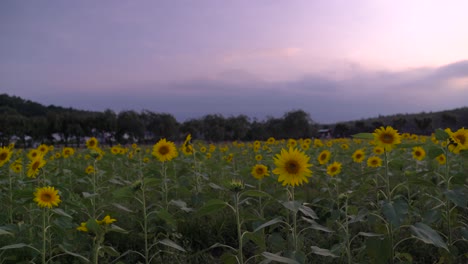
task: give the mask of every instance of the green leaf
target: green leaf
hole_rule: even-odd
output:
[[[186,250],[173,241],[169,239],[165,238],[165,239],[158,241],[158,243],[168,246],[183,252],[186,252]]]
[[[446,244],[441,237],[437,232],[427,225],[421,222],[415,224],[410,226],[411,231],[414,236],[418,239],[422,241],[427,244],[432,244],[440,248],[443,248],[449,251],[447,246]]]
[[[303,217],[301,218],[312,225],[310,227],[315,230],[324,231],[324,232],[333,233],[334,231],[326,227],[319,224],[313,220]]]
[[[271,196],[267,193],[262,191],[256,190],[249,190],[245,191],[241,194],[244,195],[254,197],[267,197]]]
[[[300,263],[293,259],[288,258],[284,257],[281,256],[273,253],[267,252],[263,252],[262,255],[263,256],[268,259],[274,261],[282,263],[296,264],[300,264]]]
[[[9,235],[14,236],[14,234],[8,231],[7,231],[2,227],[0,227],[0,235]]]
[[[436,129],[435,134],[436,139],[439,140],[443,141],[448,140],[450,136],[449,135],[447,132],[441,129]]]
[[[223,209],[227,206],[227,203],[224,201],[217,199],[214,199],[210,200],[202,207],[197,211],[197,216],[202,216],[210,214]]]
[[[466,208],[468,196],[467,198],[466,196],[462,189],[455,189],[453,190],[448,190],[444,191],[444,193],[447,197],[449,199],[456,205],[463,208]]]
[[[226,189],[218,185],[213,183],[209,183],[208,185],[212,188],[216,190],[223,190]]]
[[[294,213],[297,213],[300,207],[301,207],[301,203],[297,201],[286,201],[288,202],[283,202],[282,205],[286,208]]]
[[[404,143],[397,145],[397,148],[411,148],[424,145],[424,143]]]
[[[361,139],[372,139],[370,140],[374,139],[374,135],[371,133],[359,133],[351,136],[354,138]]]
[[[102,232],[102,230],[100,226],[96,221],[95,219],[90,219],[86,222],[86,226],[90,232],[97,234],[100,232]]]
[[[87,199],[90,198],[97,196],[99,195],[96,193],[94,193],[82,192],[83,198]]]
[[[257,227],[253,232],[257,232],[257,231],[269,226],[274,225],[274,224],[282,222],[282,219],[278,217],[278,218],[273,219]]]
[[[52,209],[53,212],[59,215],[70,218],[74,218],[73,217],[66,213],[66,212],[59,208],[56,208]]]
[[[176,221],[172,215],[166,210],[164,209],[162,209],[158,211],[157,210],[156,214],[159,218],[164,220],[167,224],[174,226],[176,226]]]
[[[178,207],[183,211],[186,212],[190,212],[194,211],[194,209],[187,207],[187,203],[185,201],[179,200],[171,200],[169,203]]]
[[[395,200],[397,201],[385,202],[384,203],[382,207],[382,210],[385,217],[393,226],[398,227],[401,225],[405,217],[408,212],[408,206],[406,202],[402,200]]]
[[[444,154],[444,150],[440,147],[434,146],[430,146],[428,149],[428,158],[432,160],[439,156],[439,155]]]
[[[300,211],[305,215],[313,219],[319,219],[314,210],[309,207],[302,205],[299,207],[299,211]]]
[[[383,234],[372,233],[364,232],[360,232],[357,234],[362,236],[369,237],[376,237],[383,236]]]
[[[64,246],[60,244],[59,247],[63,252],[67,254],[78,258],[87,263],[91,262],[85,257],[77,253],[72,252],[67,250]]]
[[[120,256],[120,253],[112,247],[110,246],[102,246],[101,248],[104,252],[110,256],[116,257]]]
[[[321,248],[315,246],[311,246],[312,252],[312,253],[323,256],[337,258],[335,257],[339,257],[331,252],[330,250]]]
[[[109,231],[111,231],[121,233],[126,233],[124,234],[128,233],[128,231],[114,224],[111,224],[110,227]]]
[[[124,211],[127,212],[131,213],[134,212],[130,209],[120,204],[116,203],[112,203],[112,205],[119,209]]]
[[[26,247],[36,250],[38,252],[40,252],[40,250],[39,250],[34,247],[24,243],[19,243],[17,244],[13,244],[5,246],[0,248],[0,250],[17,249]]]

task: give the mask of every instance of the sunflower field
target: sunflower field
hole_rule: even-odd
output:
[[[349,138],[327,139],[270,139],[265,141],[212,143],[193,140],[189,134],[185,141],[177,143],[162,139],[151,146],[138,145],[103,147],[96,138],[89,138],[82,149],[44,145],[28,150],[16,149],[13,144],[0,148],[0,263],[287,263],[468,263],[468,131],[463,128],[456,131],[438,129],[430,136],[401,134],[390,126],[378,128],[372,133],[361,133]]]

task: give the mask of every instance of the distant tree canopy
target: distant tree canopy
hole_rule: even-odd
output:
[[[190,133],[194,139],[199,139],[213,142],[239,140],[243,141],[264,140],[270,137],[279,138],[308,138],[318,136],[319,127],[331,128],[334,137],[347,137],[359,132],[370,132],[379,126],[392,125],[401,132],[420,133],[424,134],[431,133],[433,128],[448,127],[454,129],[458,126],[468,127],[468,107],[438,113],[385,116],[371,119],[346,122],[335,124],[320,125],[314,122],[308,113],[302,110],[294,110],[286,113],[281,117],[269,117],[264,120],[251,119],[245,115],[225,117],[219,114],[210,114],[200,118],[191,119],[180,123],[169,113],[156,113],[146,110],[139,112],[130,110],[117,113],[109,109],[102,112],[80,110],[55,106],[46,106],[18,97],[0,93],[0,144],[4,145],[14,140],[22,146],[29,146],[33,143],[50,143],[79,146],[83,144],[85,138],[93,136],[98,138],[102,145],[126,144],[135,142],[153,144],[162,137],[174,141],[181,141]]]

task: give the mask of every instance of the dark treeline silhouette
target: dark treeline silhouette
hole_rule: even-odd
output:
[[[330,129],[333,137],[348,137],[354,134],[364,132],[371,132],[376,128],[386,125],[390,125],[402,132],[429,134],[436,128],[451,128],[468,127],[468,107],[442,112],[384,116],[363,120],[324,125],[319,125],[312,120],[309,114],[301,110],[295,110],[285,113],[281,118],[269,117],[264,120],[252,119],[244,115],[225,117],[219,114],[210,114],[200,118],[192,119],[180,123],[169,113],[156,113],[146,110],[139,112],[128,110],[117,113],[109,109],[103,112],[78,110],[51,105],[47,106],[18,97],[0,93],[0,142],[2,146],[13,141],[19,146],[27,147],[40,143],[71,145],[78,147],[83,145],[87,137],[97,137],[102,144],[108,145],[136,143],[143,144],[153,144],[162,137],[176,142],[182,140],[190,133],[193,138],[213,142],[240,140],[244,141],[265,140],[271,137],[278,138],[307,138],[320,136],[319,129]]]
[[[0,140],[2,145],[15,141],[17,145],[29,147],[33,144],[41,143],[71,145],[79,147],[83,145],[87,137],[95,136],[103,145],[126,144],[137,142],[141,144],[153,144],[162,137],[174,141],[183,140],[189,132],[194,139],[199,139],[214,142],[240,140],[244,141],[265,140],[269,137],[282,138],[305,138],[315,136],[318,127],[304,110],[296,110],[286,113],[280,118],[269,117],[264,121],[252,120],[244,115],[225,117],[219,114],[210,114],[197,119],[193,119],[180,123],[170,114],[164,113],[156,113],[146,110],[139,112],[131,110],[116,113],[110,109],[103,112],[76,110],[77,109],[52,106],[45,106],[19,97],[0,94]]]

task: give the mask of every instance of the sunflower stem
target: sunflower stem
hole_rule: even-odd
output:
[[[238,260],[240,264],[242,264],[244,263],[243,256],[243,246],[242,235],[241,226],[242,224],[240,220],[239,204],[240,192],[236,192],[234,196],[234,202],[236,218],[237,227],[238,243]]]
[[[47,215],[47,210],[44,206],[43,211],[42,232],[42,253],[41,251],[42,263],[45,264],[46,262],[46,252],[47,234],[47,227],[46,223],[48,218]]]

